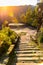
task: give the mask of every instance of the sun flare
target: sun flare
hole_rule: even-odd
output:
[[[8,16],[10,12],[11,13],[12,11],[11,8],[6,6],[5,7],[0,7],[0,17]],[[11,15],[12,15],[12,14]]]
[[[8,8],[6,7],[0,7],[0,13],[1,11],[0,15],[1,17],[6,15],[8,12],[7,13]]]
[[[43,63],[38,64],[41,65],[43,65]]]

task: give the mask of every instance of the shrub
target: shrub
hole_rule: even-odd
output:
[[[0,55],[4,54],[2,53],[5,52],[12,43],[16,43],[18,39],[18,35],[8,27],[6,27],[1,30],[0,31]]]
[[[12,43],[16,43],[17,39],[18,39],[18,35],[8,27],[6,27],[2,29],[1,32],[2,33],[6,35],[8,36],[6,37],[9,37]]]
[[[10,36],[11,35],[13,31],[8,27],[4,27],[1,31],[3,33],[7,35],[8,36]]]
[[[39,33],[38,34],[38,39],[37,37],[38,43],[43,43],[43,28],[41,28]]]
[[[3,33],[0,33],[0,44],[5,44],[10,45],[11,43],[11,41],[9,37]]]
[[[12,44],[12,43],[9,37],[3,33],[0,33],[0,56],[7,51],[8,47],[10,47],[8,46]]]
[[[10,36],[10,38],[12,42],[12,43],[16,43],[18,38],[18,36],[14,31]]]

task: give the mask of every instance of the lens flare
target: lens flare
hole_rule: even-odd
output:
[[[43,65],[43,63],[38,64],[41,65]]]
[[[0,17],[2,17],[2,18],[8,14],[8,8],[6,7],[0,7]]]

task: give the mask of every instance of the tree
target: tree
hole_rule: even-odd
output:
[[[20,17],[21,21],[24,23],[26,23],[26,17],[23,13]]]
[[[31,14],[32,16],[32,11],[31,7],[29,7],[26,13],[26,19],[27,23],[30,23],[31,19],[32,21]]]
[[[37,33],[38,33],[40,29],[43,22],[42,18],[43,20],[43,13],[40,11],[38,14],[37,19],[38,17],[38,22]]]
[[[38,7],[40,6],[36,6],[35,9],[36,18],[38,23],[36,24],[38,24],[37,27],[37,33],[38,33],[42,24],[43,15],[43,11],[42,13],[41,8]]]
[[[43,11],[39,9],[37,8],[39,7],[36,7],[35,12],[35,16],[34,21],[33,21],[36,26],[37,24],[37,33],[35,37],[35,40],[33,39],[35,42],[39,44],[38,41],[40,41],[41,39],[41,42],[43,38],[42,34],[43,33],[39,34],[40,33],[40,29],[42,25],[43,21]]]
[[[11,21],[14,23],[18,23],[18,22],[17,18],[13,17]]]
[[[2,28],[7,26],[8,28],[8,21],[6,19],[3,23]]]

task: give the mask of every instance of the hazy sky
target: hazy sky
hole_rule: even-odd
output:
[[[0,0],[0,6],[11,6],[15,5],[13,6],[17,5],[15,6],[20,5],[27,5],[31,4],[32,5],[36,5],[37,1],[38,0]]]

